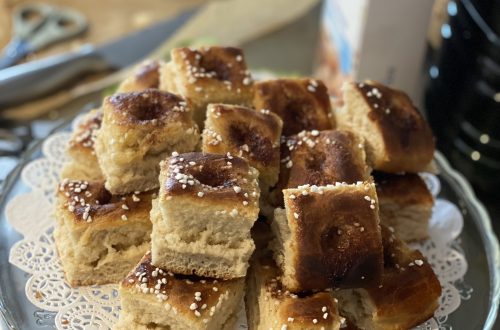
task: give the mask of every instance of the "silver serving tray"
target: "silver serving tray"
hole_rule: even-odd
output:
[[[494,234],[489,217],[484,207],[476,198],[471,187],[461,174],[452,169],[447,161],[438,151],[435,158],[440,171],[441,190],[439,197],[446,199],[459,206],[464,218],[464,228],[459,238],[463,252],[469,264],[468,270],[463,280],[470,288],[463,289],[461,294],[470,294],[470,298],[463,300],[457,310],[449,315],[445,323],[455,329],[492,329],[496,318],[500,296],[500,253],[498,241]],[[42,141],[38,141],[31,146],[23,156],[20,163],[5,181],[4,192],[0,198],[0,313],[8,329],[40,329],[55,328],[54,321],[55,313],[38,309],[29,302],[25,295],[25,285],[28,275],[8,262],[10,248],[14,243],[22,238],[7,222],[5,216],[5,207],[8,201],[17,195],[29,191],[28,187],[20,180],[20,172],[25,165],[35,159],[42,156],[41,149]],[[67,122],[56,128],[54,132],[69,130],[70,124]]]

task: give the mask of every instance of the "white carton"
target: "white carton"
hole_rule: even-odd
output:
[[[341,84],[347,80],[358,80],[370,79],[379,81],[385,84],[394,86],[407,92],[418,106],[421,98],[423,79],[422,67],[427,45],[426,38],[434,0],[325,0],[323,5],[321,34],[317,69],[316,74],[319,78],[324,80],[333,95],[339,96]]]

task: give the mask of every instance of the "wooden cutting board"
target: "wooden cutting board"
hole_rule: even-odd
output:
[[[148,26],[152,24],[174,16],[181,11],[202,3],[204,0],[142,0],[138,1],[132,0],[46,0],[42,2],[58,7],[76,10],[83,14],[88,20],[89,28],[83,35],[77,38],[53,45],[30,56],[28,60],[41,58],[47,56],[68,51],[77,48],[83,44],[88,43],[96,45],[102,44]],[[0,50],[8,41],[11,34],[11,17],[13,8],[23,3],[33,2],[33,0],[0,0]]]
[[[193,40],[211,40],[217,44],[239,46],[284,26],[300,17],[317,4],[320,0],[213,0],[206,3],[196,15],[168,40],[158,47],[150,56],[156,58],[164,58],[172,48]],[[119,29],[123,29],[123,34],[130,33],[133,29],[128,25],[132,24],[133,16],[147,8],[153,8],[153,11],[162,11],[155,4],[161,3],[163,8],[168,14],[152,21],[172,16],[187,8],[204,2],[200,0],[140,0],[140,7],[136,1],[126,0],[103,0],[99,2],[92,0],[54,0],[49,3],[74,3],[74,7],[88,15],[93,28],[79,41],[97,43],[106,41],[100,34],[106,35],[110,38],[118,36]],[[79,97],[89,93],[105,89],[121,80],[130,68],[126,68],[103,78],[91,81],[81,81],[79,85],[55,93],[47,97],[4,110],[0,114],[7,119],[25,121],[51,113],[57,118],[59,111],[64,111],[64,105]],[[120,23],[111,23],[115,14],[121,16],[123,11],[128,12],[128,20],[120,20]],[[72,48],[54,48],[40,53],[35,56],[45,56],[54,52],[71,49]],[[97,11],[89,2],[101,7]],[[57,47],[72,47],[69,45],[61,45]],[[112,30],[109,26],[115,26]]]

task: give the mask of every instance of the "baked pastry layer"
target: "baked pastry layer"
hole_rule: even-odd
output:
[[[424,239],[434,200],[418,175],[375,173],[376,191],[367,164],[387,172],[414,172],[428,169],[435,145],[429,127],[404,93],[371,81],[345,86],[345,106],[337,112],[340,130],[332,130],[337,127],[326,88],[322,82],[314,79],[282,79],[253,83],[240,49],[206,46],[200,49],[180,48],[173,50],[171,62],[145,61],[119,87],[119,93],[105,99],[102,110],[92,111],[74,133],[68,151],[71,161],[65,168],[62,176],[82,180],[63,180],[57,195],[55,239],[68,282],[73,286],[116,282],[132,269],[120,286],[123,309],[115,329],[232,329],[244,286],[250,255],[255,253],[247,280],[247,313],[250,329],[338,329],[344,319],[339,316],[333,289],[338,289],[343,313],[361,329],[407,329],[429,318],[437,307],[441,289],[436,277],[420,252],[411,250],[391,232],[398,231],[406,241]],[[255,224],[259,212],[273,216],[272,231],[264,221]],[[189,152],[199,148],[199,131],[196,122],[203,128],[202,153]],[[379,226],[379,212],[382,223],[393,225],[396,229]],[[159,187],[159,195],[154,197],[150,189]],[[268,189],[278,183],[271,197]],[[275,204],[262,203],[272,199]]]
[[[312,131],[303,131],[296,135],[284,138],[281,145],[281,164],[278,183],[273,193],[274,206],[283,206],[283,189],[292,188],[307,184],[311,185],[324,186],[338,182],[353,183],[370,180],[370,169],[366,163],[366,157],[363,146],[363,140],[356,135],[348,131],[336,130],[319,131],[315,130]]]
[[[371,288],[342,290],[335,292],[340,302],[340,308],[343,314],[356,324],[360,329],[389,329],[400,330],[413,328],[430,318],[439,305],[439,298],[441,294],[441,286],[430,265],[418,250],[412,250],[407,245],[394,235],[392,228],[382,225],[382,232],[384,251],[384,268],[381,285]]]
[[[315,329],[331,330],[340,328],[343,318],[339,316],[337,308],[337,300],[333,297],[332,292],[321,292],[302,295],[295,295],[283,288],[280,282],[280,271],[269,254],[264,253],[254,257],[247,278],[247,286],[245,299],[246,305],[248,328],[254,330],[283,329],[290,330]]]
[[[425,183],[419,175],[410,173],[404,174],[391,174],[379,172],[373,172],[374,175],[379,203],[381,223],[394,229],[398,237],[406,242],[417,241],[427,239],[429,235],[428,230],[429,222],[434,204],[434,199],[427,187]]]
[[[151,254],[148,252],[139,263],[120,284],[121,309],[119,322],[113,329],[169,329],[190,330],[195,329],[212,330],[230,330],[234,325],[235,317],[244,293],[244,279],[224,280],[177,275],[157,267],[151,264]]]
[[[199,134],[196,124],[192,121],[189,103],[179,96],[155,89],[148,89],[140,92],[120,93],[105,98],[103,106],[104,115],[101,128],[97,135],[95,147],[100,166],[106,179],[106,188],[114,194],[122,194],[137,191],[145,191],[158,188],[159,162],[173,151],[184,152],[193,151],[199,140]]]
[[[268,80],[255,83],[255,87],[254,106],[256,110],[269,110],[277,114],[283,121],[283,135],[286,136],[297,134],[304,130],[326,130],[334,128],[330,99],[326,88],[322,81],[311,79],[278,79],[276,80]]]
[[[184,154],[175,154],[161,164],[160,180],[161,184],[158,199],[153,202],[151,217],[153,223],[152,244],[152,263],[175,273],[222,278],[235,278],[245,276],[250,256],[254,249],[254,244],[250,236],[250,230],[259,213],[258,200],[259,202],[258,171],[249,165],[247,161],[236,156],[201,153],[188,153]]]
[[[383,257],[378,212],[377,198],[374,183],[360,182],[356,184],[340,184],[321,186],[309,186],[284,190],[285,209],[276,208],[272,229],[276,237],[275,241],[271,244],[276,262],[283,272],[282,283],[290,292],[298,292],[336,288],[368,287],[379,284],[383,265]]]
[[[366,147],[369,163],[374,169],[392,173],[425,171],[431,162],[434,154],[435,144],[431,129],[423,117],[405,93],[399,90],[393,89],[373,81],[366,81],[362,83],[346,83],[343,88],[344,107],[336,110],[337,127],[350,130],[364,137],[366,141]]]
[[[149,88],[154,88],[158,89],[160,85],[160,67],[165,64],[161,61],[148,59],[139,64],[133,71],[118,87],[117,92],[129,92],[142,91]]]
[[[193,118],[201,129],[205,121],[207,105],[211,103],[221,103],[251,106],[253,94],[253,81],[244,59],[244,55],[241,49],[230,47],[204,47],[197,49],[185,48],[176,48],[171,51],[171,61],[162,68],[160,88],[184,96],[193,102]]]
[[[55,216],[57,223],[54,233],[54,237],[68,283],[73,286],[111,283],[115,283],[122,279],[133,266],[149,248],[151,229],[149,215],[153,193],[142,193],[119,196],[111,195],[104,187],[102,182],[94,182],[70,180],[64,180],[59,186],[55,211]]]
[[[259,112],[247,107],[222,104],[209,104],[207,112],[207,118],[202,137],[202,151],[211,153],[224,154],[228,152],[248,160],[249,164],[259,170],[259,179],[262,186],[269,187],[275,185],[278,179],[280,151],[280,141],[282,125],[281,119],[273,113],[264,111]]]
[[[67,153],[69,160],[64,166],[61,173],[61,178],[80,180],[95,180],[100,181],[104,179],[103,175],[98,163],[94,148],[96,135],[101,126],[103,114],[101,109],[95,109],[87,113],[79,125],[74,130],[68,144]]]

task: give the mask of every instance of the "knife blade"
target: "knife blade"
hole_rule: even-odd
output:
[[[176,31],[197,12],[198,8],[183,12],[172,19],[166,20],[134,33],[106,44],[100,47],[95,47],[91,45],[84,45],[74,52],[53,56],[0,70],[0,110],[8,106],[27,101],[47,94],[61,87],[85,73],[101,71],[111,69],[120,69],[132,64],[143,58],[158,46]]]

